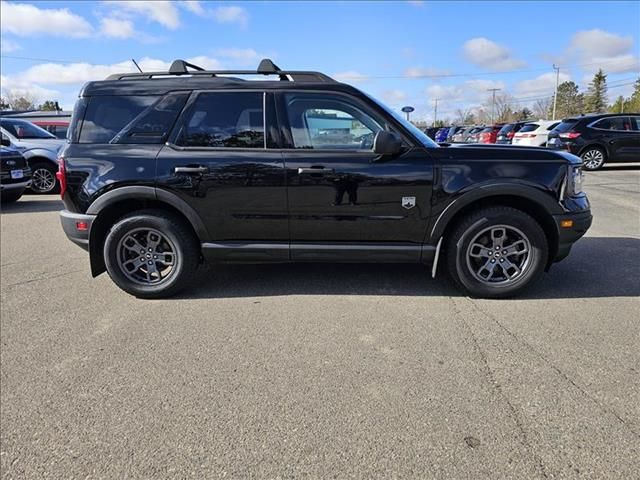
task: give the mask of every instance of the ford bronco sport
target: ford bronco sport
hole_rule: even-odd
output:
[[[171,296],[187,285],[201,262],[418,262],[445,269],[464,292],[479,297],[513,297],[540,277],[551,264],[564,258],[592,223],[589,203],[581,188],[581,159],[569,153],[523,147],[439,146],[393,111],[353,87],[316,72],[281,70],[269,60],[263,60],[256,71],[209,71],[177,59],[167,72],[120,74],[83,86],[70,125],[69,142],[60,156],[58,173],[65,209],[60,213],[63,229],[72,241],[88,250],[94,277],[106,270],[118,287],[138,297],[153,298]]]

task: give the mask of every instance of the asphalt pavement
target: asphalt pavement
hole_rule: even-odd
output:
[[[105,274],[92,280],[86,253],[68,241],[60,228],[57,212],[62,206],[57,198],[28,195],[1,212],[0,463],[2,478],[447,478],[459,479],[502,478],[640,478],[640,169],[636,166],[587,174],[586,185],[595,218],[589,234],[525,296],[510,300],[473,300],[463,296],[441,278],[431,279],[427,267],[407,265],[262,265],[220,266],[201,276],[196,287],[172,300],[138,300],[120,291]]]

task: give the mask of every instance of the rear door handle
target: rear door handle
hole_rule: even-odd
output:
[[[175,167],[174,171],[177,173],[196,174],[200,174],[209,172],[209,168],[205,166],[181,166],[179,167]]]
[[[298,168],[298,174],[331,174],[335,172],[335,170],[331,168],[319,167],[312,167],[308,168]]]

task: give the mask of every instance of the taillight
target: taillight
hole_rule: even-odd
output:
[[[533,138],[537,135],[535,134],[529,134],[523,133],[525,134],[520,134],[516,135],[517,137],[522,138]]]
[[[559,137],[567,139],[573,139],[577,138],[582,134],[578,132],[568,132],[566,133],[561,133],[560,132]]]
[[[67,188],[66,173],[64,158],[60,157],[58,160],[58,170],[56,174],[56,178],[57,178],[60,184],[60,194],[61,198],[63,198]]]
[[[515,133],[514,131],[511,131],[507,133],[507,137],[508,139],[512,139],[514,137]]]

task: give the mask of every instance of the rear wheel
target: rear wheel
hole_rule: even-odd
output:
[[[37,194],[42,194],[55,193],[59,192],[59,184],[56,177],[57,168],[51,164],[44,162],[38,162],[32,165],[32,182],[30,187],[31,191]]]
[[[583,161],[583,169],[592,171],[600,169],[604,164],[606,160],[606,154],[602,148],[596,147],[589,147],[584,151],[582,152],[581,157]]]
[[[477,211],[464,218],[452,232],[447,243],[447,262],[449,272],[457,286],[473,297],[500,298],[513,296],[519,293],[538,279],[543,272],[548,258],[548,246],[546,237],[540,225],[530,216],[524,212],[508,207],[493,207]]]
[[[144,210],[127,215],[119,220],[108,233],[104,247],[104,257],[107,270],[113,281],[126,292],[141,298],[161,298],[173,295],[187,286],[192,279],[199,263],[199,248],[198,241],[185,223],[178,216],[159,210]]]

